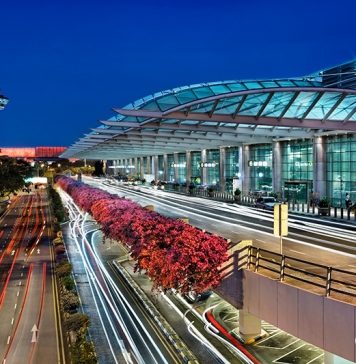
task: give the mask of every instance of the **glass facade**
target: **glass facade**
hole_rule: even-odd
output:
[[[282,143],[282,163],[281,167],[282,177],[282,197],[290,201],[305,203],[309,200],[309,197],[313,187],[313,140],[300,140],[298,141],[293,141]]]
[[[346,193],[349,193],[352,202],[356,202],[356,135],[344,135],[342,136],[329,137],[326,141],[326,153],[327,169],[326,173],[327,187],[327,194],[329,197],[333,206],[341,206],[345,207],[345,199]]]
[[[178,156],[178,162],[176,166],[177,170],[178,178],[178,183],[186,183],[186,154],[184,153],[179,153]]]
[[[226,148],[225,157],[225,187],[226,191],[232,193],[233,191],[233,178],[238,178],[240,177],[239,172],[239,148],[237,147],[229,147],[231,148]]]
[[[207,150],[206,153],[206,161],[207,165],[203,168],[206,168],[207,174],[207,185],[217,186],[215,187],[219,188],[220,178],[219,167],[219,163],[220,153],[219,149],[215,149],[213,150]]]
[[[174,160],[174,156],[173,154],[169,154],[168,156],[167,154],[167,178],[168,182],[175,182],[175,175]]]
[[[259,145],[250,145],[250,159],[248,162],[248,167],[250,170],[250,188],[252,191],[271,192],[272,190],[272,144],[261,144]]]
[[[199,151],[195,151],[197,152],[191,152],[191,179],[194,184],[199,185],[202,183],[201,178],[201,172],[202,170],[200,166],[201,160],[201,152]]]
[[[140,175],[141,171],[141,158],[137,158],[136,161],[137,159],[137,163],[136,167],[137,165],[136,171],[137,169],[137,174]],[[120,165],[122,165],[122,161],[120,161]]]
[[[163,155],[159,155],[161,156],[158,156],[158,176],[159,180],[162,180],[164,175],[164,159]]]

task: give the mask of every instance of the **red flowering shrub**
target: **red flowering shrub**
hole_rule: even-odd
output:
[[[71,195],[74,201],[85,211],[91,213],[95,220],[101,224],[103,233],[109,237],[127,244],[130,248],[131,254],[136,261],[136,269],[145,270],[154,283],[154,288],[166,290],[172,288],[184,293],[191,291],[200,293],[217,286],[221,279],[218,267],[227,260],[227,253],[228,245],[225,239],[214,235],[210,235],[192,226],[145,209],[136,203],[119,197],[64,176],[57,176],[56,181],[61,188]]]

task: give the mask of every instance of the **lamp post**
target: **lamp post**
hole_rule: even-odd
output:
[[[3,110],[8,103],[9,101],[9,99],[3,95],[0,95],[0,110]]]
[[[342,200],[343,190],[342,192],[343,188],[343,180],[342,175],[339,176],[340,186],[340,209],[342,206]]]

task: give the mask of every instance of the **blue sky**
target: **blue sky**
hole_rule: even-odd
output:
[[[66,1],[12,1],[2,2],[0,10],[0,91],[11,99],[7,109],[0,112],[0,146],[69,145],[98,124],[98,120],[113,116],[112,107],[121,107],[148,94],[165,89],[200,82],[234,79],[249,79],[291,77],[310,74],[315,71],[356,58],[356,31],[355,22],[356,0],[294,1],[240,1],[183,1]]]

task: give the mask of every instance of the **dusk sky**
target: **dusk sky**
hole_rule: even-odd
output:
[[[248,1],[133,1],[15,1],[2,1],[0,9],[0,92],[9,97],[10,102],[5,110],[0,112],[0,146],[69,145],[99,124],[98,120],[113,116],[112,107],[121,107],[148,94],[174,87],[201,82],[236,79],[259,79],[302,76],[356,58],[356,0]]]

